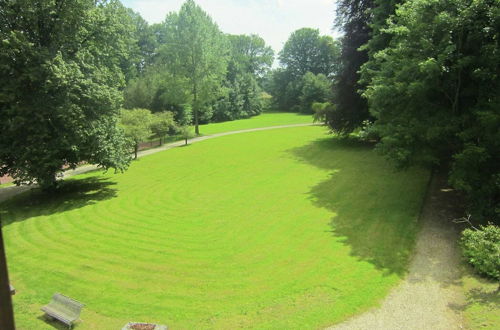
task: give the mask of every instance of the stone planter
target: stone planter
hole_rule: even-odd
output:
[[[124,330],[167,330],[168,328],[167,326],[148,323],[134,322],[129,322],[121,329]]]

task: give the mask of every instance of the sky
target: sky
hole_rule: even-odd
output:
[[[335,0],[195,0],[198,5],[209,14],[223,32],[233,34],[258,34],[274,49],[276,53],[280,51],[288,38],[293,31],[305,27],[318,28],[322,35],[330,35],[334,37],[338,35],[332,28],[335,15]],[[179,10],[184,0],[121,0],[124,5],[141,14],[144,19],[150,23],[158,23],[164,20],[167,13]]]

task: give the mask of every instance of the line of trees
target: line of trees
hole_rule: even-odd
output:
[[[63,167],[74,168],[83,162],[94,164],[106,169],[125,170],[130,162],[130,145],[134,146],[152,130],[159,136],[170,130],[172,118],[181,132],[189,132],[188,125],[194,124],[198,135],[200,123],[249,117],[260,113],[264,108],[262,86],[263,78],[270,69],[274,59],[274,53],[258,35],[226,35],[221,32],[215,22],[192,0],[187,0],[178,12],[168,14],[162,23],[150,25],[138,14],[126,8],[117,0],[32,1],[28,0],[2,0],[0,7],[0,131],[0,176],[11,175],[17,184],[36,182],[45,190],[57,188],[57,176]]]
[[[449,182],[466,196],[468,211],[474,218],[500,222],[500,68],[500,12],[497,0],[415,0],[411,1],[393,0],[345,0],[338,3],[337,24],[345,34],[342,40],[340,70],[335,82],[331,103],[318,108],[322,118],[334,132],[346,135],[366,125],[365,131],[379,138],[378,149],[401,168],[419,164],[435,167],[446,167],[449,171]]]
[[[272,103],[274,108],[282,110],[306,113],[313,113],[312,105],[316,102],[328,102],[332,96],[332,85],[339,69],[340,51],[340,43],[329,36],[321,36],[318,29],[302,28],[292,33],[279,54],[280,67],[270,72],[266,79],[265,88],[272,96]]]
[[[6,0],[1,2],[0,11],[0,93],[0,176],[11,175],[17,183],[32,183],[36,181],[45,189],[56,188],[56,176],[64,165],[74,168],[83,161],[98,165],[104,168],[126,169],[130,158],[126,150],[126,140],[116,124],[127,74],[132,70],[134,43],[126,9],[118,2],[85,0],[59,1]]]
[[[187,0],[177,13],[170,13],[162,23],[149,26],[137,14],[136,19],[138,28],[142,29],[144,54],[140,74],[129,83],[125,91],[125,107],[150,109],[155,112],[168,110],[174,113],[177,122],[184,124],[192,120],[199,135],[199,124],[214,121],[230,120],[249,117],[261,113],[263,106],[261,80],[273,63],[274,53],[261,37],[254,35],[228,35],[221,32],[215,22],[192,0]]]

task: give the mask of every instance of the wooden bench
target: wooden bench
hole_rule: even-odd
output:
[[[41,310],[49,316],[62,322],[69,326],[70,330],[72,327],[74,322],[78,320],[82,309],[85,305],[68,297],[58,293],[53,295],[52,299],[48,305],[43,306]]]

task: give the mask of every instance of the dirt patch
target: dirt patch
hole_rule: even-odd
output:
[[[151,324],[140,323],[136,323],[129,326],[130,329],[137,330],[153,330],[155,329],[155,325]]]

